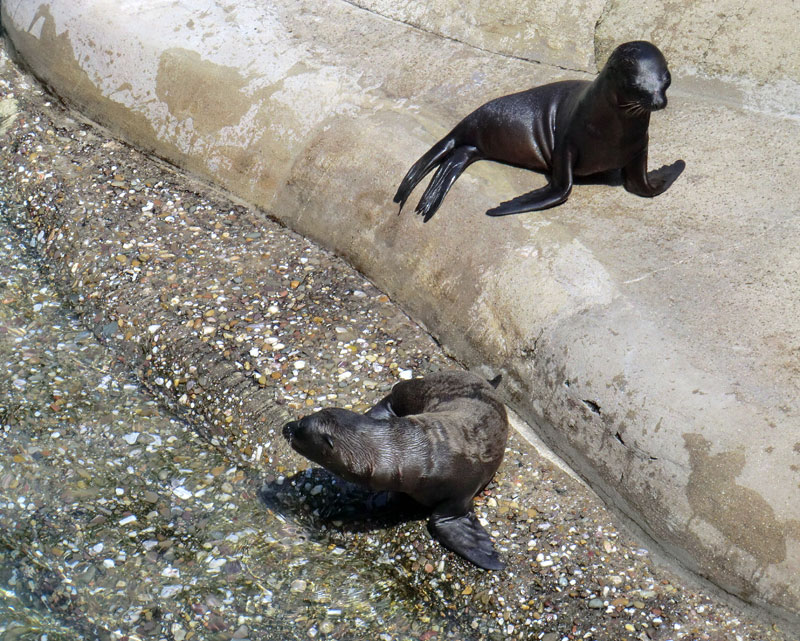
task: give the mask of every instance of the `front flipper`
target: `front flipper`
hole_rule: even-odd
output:
[[[552,183],[544,187],[502,203],[498,206],[487,211],[486,214],[494,217],[521,213],[546,209],[560,204],[566,201],[571,190],[571,183],[568,189],[554,189]]]
[[[490,216],[500,216],[541,210],[556,206],[566,201],[570,194],[573,184],[573,165],[574,155],[569,147],[562,152],[554,154],[553,169],[549,184],[543,187],[502,203],[498,206],[487,211],[486,214]]]
[[[447,548],[458,554],[479,567],[490,570],[501,570],[506,566],[500,559],[494,547],[488,534],[481,525],[472,511],[460,516],[431,516],[427,527],[432,536]]]
[[[647,173],[647,147],[622,169],[624,187],[628,192],[644,197],[654,197],[666,191],[685,169],[685,163],[682,159],[669,165],[665,165],[658,169]]]

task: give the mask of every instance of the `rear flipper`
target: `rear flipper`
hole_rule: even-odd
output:
[[[422,215],[425,223],[429,220],[438,209],[446,195],[456,180],[471,163],[477,160],[478,150],[473,146],[462,146],[457,148],[443,160],[421,198],[416,208],[416,212]]]
[[[394,203],[399,203],[401,211],[409,196],[417,184],[452,151],[455,145],[455,140],[449,135],[437,143],[415,162],[404,177],[393,199]]]
[[[494,547],[488,534],[481,525],[472,511],[460,516],[442,516],[432,515],[428,523],[428,529],[432,536],[447,548],[458,554],[479,567],[490,570],[502,570],[506,565],[501,561]]]
[[[364,415],[376,420],[386,420],[390,418],[398,416],[392,406],[391,401],[392,396],[390,393],[378,403],[367,411]]]

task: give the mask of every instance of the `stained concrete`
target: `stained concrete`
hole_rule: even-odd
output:
[[[460,42],[441,25],[432,34],[389,18],[342,1],[205,3],[136,2],[122,7],[110,2],[5,0],[2,22],[24,61],[65,99],[134,143],[219,184],[347,258],[419,320],[458,358],[470,366],[505,373],[507,400],[599,492],[684,565],[738,596],[797,622],[800,611],[800,445],[800,295],[800,221],[798,196],[800,126],[791,77],[783,112],[744,98],[737,84],[753,78],[708,77],[718,85],[675,84],[668,109],[652,117],[650,163],[653,168],[683,157],[688,169],[668,192],[650,201],[605,184],[577,185],[566,205],[544,212],[492,220],[482,214],[488,207],[544,183],[542,176],[489,163],[474,164],[459,180],[436,216],[425,226],[409,208],[400,215],[390,200],[408,166],[465,114],[489,98],[551,80],[591,76],[483,50],[480,32]],[[679,36],[709,28],[699,8],[664,46],[680,70],[686,63],[672,46]],[[610,39],[611,15],[619,3],[610,2],[592,44],[599,52]],[[731,75],[743,68],[759,43],[727,57]],[[764,21],[763,38],[783,35],[784,23]],[[587,31],[583,27],[572,36],[588,51]],[[574,67],[590,67],[587,54]],[[710,86],[724,87],[718,100]]]

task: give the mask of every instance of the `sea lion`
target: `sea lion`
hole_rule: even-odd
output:
[[[666,91],[672,81],[666,60],[657,47],[647,41],[634,41],[617,46],[595,81],[571,80],[552,83],[492,100],[471,113],[414,164],[401,182],[394,199],[401,209],[415,186],[434,168],[438,168],[415,209],[426,222],[433,216],[456,179],[473,162],[485,159],[546,173],[549,179],[548,185],[505,202],[485,212],[492,217],[544,209],[564,203],[571,192],[574,177],[621,169],[624,189],[639,196],[653,197],[667,190],[686,166],[682,159],[653,172],[647,173],[648,129],[651,112],[663,109],[667,103]]]
[[[480,567],[487,569],[502,569],[504,565],[472,510],[472,500],[490,481],[503,459],[508,432],[506,409],[495,392],[500,376],[489,382],[469,372],[446,371],[396,384],[385,398],[364,414],[337,408],[328,408],[283,426],[283,435],[297,452],[346,480],[365,486],[374,491],[401,492],[433,510],[428,522],[428,531],[445,546]]]

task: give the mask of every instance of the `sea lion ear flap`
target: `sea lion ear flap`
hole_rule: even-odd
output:
[[[334,449],[334,442],[332,436],[328,434],[323,434],[323,438],[324,440],[330,448],[331,450]]]
[[[497,376],[490,380],[488,380],[488,382],[492,387],[496,389],[499,385],[501,381],[502,377],[502,374],[498,374]]]

